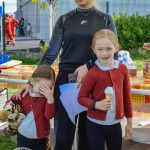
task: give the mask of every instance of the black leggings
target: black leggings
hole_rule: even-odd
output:
[[[72,145],[74,140],[75,128],[76,127],[72,122],[68,116],[68,115],[59,98],[60,97],[60,93],[59,86],[63,84],[68,83],[68,74],[71,72],[66,72],[62,71],[64,72],[59,72],[59,73],[56,80],[54,93],[56,108],[57,113],[58,111],[58,116],[56,134],[56,141],[54,150],[71,150]],[[86,121],[87,117],[86,116],[86,112],[84,112],[79,115],[78,131],[79,137],[79,141],[78,150],[90,150],[90,146],[88,142],[86,131]],[[71,101],[71,98],[70,99]]]
[[[25,137],[18,132],[17,135],[17,146],[20,147],[28,148],[32,150],[46,150],[47,138],[37,139],[30,139]]]
[[[119,123],[112,125],[100,125],[93,122],[88,119],[87,120],[87,126],[86,124],[88,138],[90,143],[91,150],[104,150],[105,148],[104,149],[105,145],[105,141],[106,142],[107,148],[109,150],[121,150],[122,144],[122,131],[120,123]]]

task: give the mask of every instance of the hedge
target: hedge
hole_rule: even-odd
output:
[[[150,14],[148,14],[145,16],[139,16],[138,13],[134,14],[131,16],[127,16],[125,12],[124,14],[120,14],[116,16],[114,13],[113,18],[116,25],[118,36],[120,47],[120,49],[127,50],[133,49],[137,48],[142,47],[144,42],[150,42]]]

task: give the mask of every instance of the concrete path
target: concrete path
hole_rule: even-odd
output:
[[[40,51],[39,46],[40,40],[38,39],[33,38],[31,37],[32,38],[28,37],[16,37],[16,45],[14,46],[10,44],[8,45],[6,45],[6,52],[15,51],[19,50],[22,51],[26,51],[26,49],[29,49],[30,52],[38,52]],[[1,51],[1,47],[0,45],[0,49]],[[0,44],[1,46],[1,42]]]

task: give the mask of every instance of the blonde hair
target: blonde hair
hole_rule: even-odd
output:
[[[117,38],[115,34],[113,34],[115,33],[110,30],[106,29],[101,29],[103,30],[100,30],[94,34],[92,41],[92,46],[94,49],[95,42],[100,39],[103,38],[108,38],[112,43],[117,50],[119,47],[118,39]]]

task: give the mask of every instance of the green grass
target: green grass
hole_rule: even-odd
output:
[[[135,61],[137,64],[137,66],[138,70],[142,70],[143,68],[143,61],[148,60],[150,60],[150,51],[149,51],[142,49],[138,48],[140,49],[136,49],[130,50],[130,56],[134,62]]]
[[[143,61],[141,60],[134,59],[133,62],[134,60],[137,64],[138,71],[139,70],[143,70]]]
[[[16,92],[20,89],[8,89],[8,98],[12,97],[11,96],[16,94]]]
[[[17,147],[16,143],[9,138],[2,136],[0,136],[0,150],[12,150]]]

